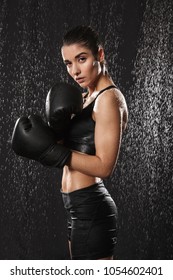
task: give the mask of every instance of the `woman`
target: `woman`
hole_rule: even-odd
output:
[[[63,60],[67,68],[69,74],[82,88],[87,90],[83,95],[84,102],[82,113],[78,114],[72,118],[69,130],[65,138],[65,145],[73,151],[68,164],[63,168],[62,185],[62,194],[65,208],[67,209],[68,219],[69,241],[70,250],[72,259],[104,259],[108,260],[113,259],[114,248],[116,243],[117,233],[117,210],[114,202],[104,185],[102,179],[109,177],[112,173],[115,167],[118,157],[121,143],[122,133],[126,127],[128,118],[128,112],[126,102],[124,96],[116,86],[108,73],[105,61],[104,49],[96,33],[91,27],[85,26],[79,26],[69,31],[64,37],[61,50]]]
[[[48,94],[46,102],[46,112],[47,112],[49,127],[40,116],[32,115],[28,117],[24,116],[20,117],[16,122],[12,136],[12,148],[16,154],[31,159],[35,160],[46,166],[54,166],[59,168],[63,168],[62,185],[62,194],[64,205],[67,210],[68,218],[69,242],[70,250],[72,259],[113,259],[114,248],[116,243],[117,233],[117,210],[114,202],[104,185],[102,179],[110,176],[114,169],[117,161],[121,143],[122,133],[126,127],[128,116],[127,108],[125,100],[121,92],[117,88],[108,73],[104,57],[104,51],[97,35],[90,27],[80,26],[68,32],[64,37],[62,49],[62,56],[68,72],[73,79],[83,88],[88,90],[83,95],[83,109],[82,102],[81,93],[78,88],[67,84],[61,83],[52,88]],[[64,145],[57,140],[63,132]],[[67,123],[69,128],[67,132],[61,131]]]

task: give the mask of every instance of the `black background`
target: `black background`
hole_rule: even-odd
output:
[[[17,118],[22,115],[37,113],[45,117],[44,109],[46,96],[49,89],[56,81],[64,80],[72,83],[62,62],[60,51],[62,35],[71,27],[81,24],[89,24],[97,30],[103,40],[110,74],[125,96],[129,110],[129,120],[128,127],[124,135],[118,164],[112,177],[105,182],[118,207],[119,213],[119,236],[115,255],[115,259],[171,259],[173,255],[173,221],[172,217],[173,209],[173,186],[172,137],[173,123],[172,90],[173,74],[172,70],[173,60],[173,5],[171,0],[160,1],[156,0],[147,1],[123,0],[70,0],[22,0],[18,1],[0,0],[0,132],[0,178],[1,182],[0,191],[0,259],[69,259],[65,215],[60,194],[61,180],[61,170],[46,168],[33,161],[17,157],[11,149],[10,142],[13,127]]]

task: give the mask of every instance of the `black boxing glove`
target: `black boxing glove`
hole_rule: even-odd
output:
[[[15,125],[12,136],[12,148],[16,154],[27,158],[35,160],[39,162],[44,165],[58,167],[62,169],[69,159],[71,155],[71,151],[67,148],[57,143],[56,136],[55,132],[43,121],[41,117],[36,115],[33,115],[29,117],[22,117],[17,120]]]
[[[57,137],[57,140],[63,139],[64,134],[67,129],[68,131],[68,127],[70,123],[71,118],[73,114],[76,114],[81,112],[83,107],[83,101],[82,94],[78,88],[76,86],[70,85],[64,82],[60,82],[60,83],[55,84],[50,90],[47,96],[46,101],[46,116],[48,124],[56,133]]]

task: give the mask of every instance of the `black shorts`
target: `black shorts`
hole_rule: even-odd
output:
[[[72,259],[80,260],[91,260],[105,258],[113,255],[116,242],[117,242],[117,209],[115,204],[113,200],[102,182],[100,182],[85,188],[68,193],[62,193],[63,203],[64,201],[64,206],[67,211],[68,229],[68,237],[71,242],[71,247]]]

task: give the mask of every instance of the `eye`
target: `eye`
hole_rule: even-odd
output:
[[[79,62],[83,63],[84,62],[86,61],[86,57],[79,57]]]
[[[72,63],[68,61],[65,61],[64,63],[66,67],[70,67]]]

